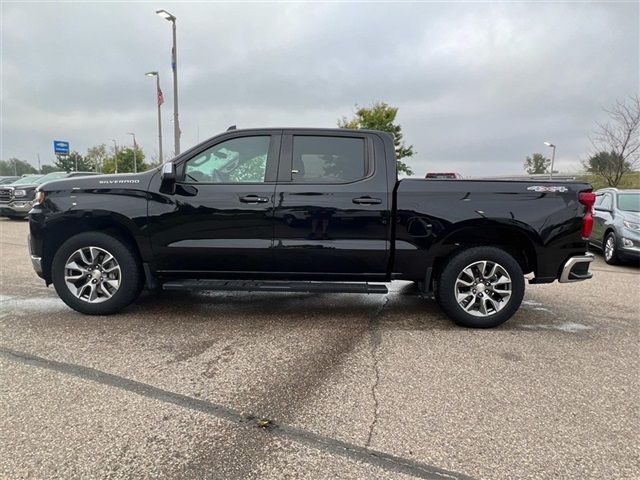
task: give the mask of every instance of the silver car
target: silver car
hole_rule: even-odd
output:
[[[594,246],[602,250],[605,261],[609,264],[618,264],[624,262],[632,262],[636,263],[640,261],[640,190],[621,190],[614,188],[607,188],[596,191],[596,201],[594,207],[594,227],[590,242]]]

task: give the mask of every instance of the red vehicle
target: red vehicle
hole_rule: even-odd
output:
[[[428,172],[425,176],[426,179],[463,179],[462,175],[458,173],[452,172],[441,173],[437,172]]]

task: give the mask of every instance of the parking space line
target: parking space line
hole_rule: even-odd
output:
[[[147,384],[85,366],[57,361],[6,348],[0,346],[0,357],[11,361],[68,375],[111,387],[115,387],[145,397],[203,413],[246,427],[256,428],[282,438],[345,457],[390,471],[414,476],[418,478],[437,480],[472,480],[470,476],[445,470],[412,460],[363,447],[291,426],[275,424],[266,419],[215,403],[169,391]]]

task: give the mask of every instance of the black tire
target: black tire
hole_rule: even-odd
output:
[[[54,257],[52,265],[52,278],[55,289],[61,299],[71,308],[82,313],[92,315],[107,315],[115,313],[126,307],[138,297],[143,285],[143,276],[141,266],[137,256],[130,246],[124,241],[106,233],[94,231],[81,233],[70,238],[60,246]],[[65,278],[65,264],[71,255],[80,248],[92,246],[103,249],[111,254],[120,266],[121,277],[119,287],[111,297],[99,303],[91,303],[75,296],[66,285]]]
[[[605,237],[602,250],[604,259],[607,264],[613,265],[617,265],[621,263],[617,245],[617,240],[616,236],[614,232],[609,232]],[[611,242],[612,249],[608,252],[608,243]]]
[[[481,246],[466,249],[456,254],[447,261],[439,276],[435,293],[436,300],[445,313],[458,325],[473,328],[490,328],[498,326],[508,320],[518,309],[524,296],[525,284],[524,276],[521,268],[517,261],[507,252],[499,248]],[[460,274],[470,265],[481,261],[494,262],[503,268],[511,279],[511,294],[505,305],[493,313],[489,313],[485,316],[476,316],[467,312],[458,302],[456,298],[456,282]]]

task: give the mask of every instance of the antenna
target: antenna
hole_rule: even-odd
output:
[[[227,131],[237,130],[235,129],[237,128],[236,125],[232,125],[228,127]]]

